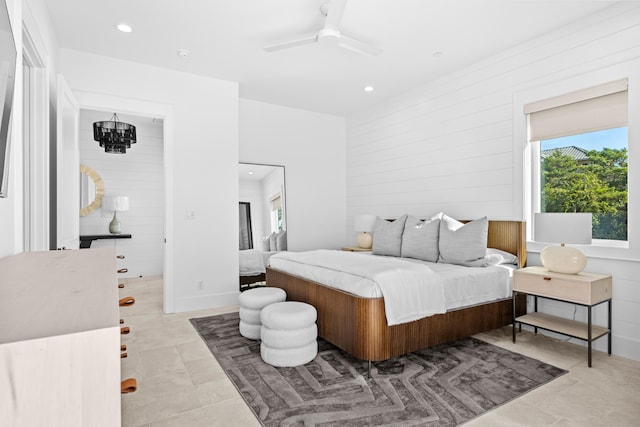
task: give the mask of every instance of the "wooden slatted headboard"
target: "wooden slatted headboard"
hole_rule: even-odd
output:
[[[519,268],[525,267],[527,255],[526,248],[526,223],[523,221],[495,221],[489,220],[488,233],[488,238],[487,247],[500,249],[516,255],[519,261]]]

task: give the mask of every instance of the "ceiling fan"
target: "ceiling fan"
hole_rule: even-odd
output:
[[[380,48],[346,36],[341,33],[339,28],[346,4],[347,0],[332,0],[320,6],[320,12],[326,17],[323,28],[314,35],[283,42],[277,44],[264,47],[264,51],[271,52],[286,49],[302,45],[315,43],[334,44],[342,48],[361,54],[375,56],[383,52]]]

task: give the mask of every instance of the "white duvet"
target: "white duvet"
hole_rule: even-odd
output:
[[[457,308],[509,297],[511,293],[510,267],[498,266],[482,268],[476,267],[466,267],[442,263],[434,263],[405,258],[386,257],[360,253],[326,250],[317,250],[297,253],[289,252],[277,254],[270,258],[270,267],[363,297],[374,298],[384,297],[388,325],[404,323]]]
[[[239,250],[239,276],[254,276],[266,272],[266,266],[271,256],[278,252],[265,252],[255,249]]]

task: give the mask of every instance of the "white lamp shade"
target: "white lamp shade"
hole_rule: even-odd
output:
[[[592,240],[592,213],[535,213],[534,220],[535,242],[557,243],[584,244],[591,244]]]
[[[565,243],[584,244],[591,244],[592,238],[592,213],[536,213],[534,217],[535,241],[562,244],[558,246],[547,246],[540,253],[541,264],[550,271],[567,274],[577,274],[585,268],[587,260],[586,256],[577,248],[564,246]]]
[[[128,196],[112,196],[110,197],[106,197],[103,201],[103,209],[110,211],[129,211],[129,201]]]
[[[376,221],[376,216],[374,215],[364,214],[366,215],[356,215],[354,219],[354,230],[357,232],[372,232]]]

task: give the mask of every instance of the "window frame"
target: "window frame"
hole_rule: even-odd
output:
[[[513,113],[514,125],[514,210],[527,224],[527,251],[538,253],[549,244],[533,241],[532,213],[539,211],[539,167],[540,143],[528,143],[528,120],[524,105],[624,78],[628,79],[628,118],[640,116],[640,59],[638,59],[584,74],[522,90],[514,93]],[[640,181],[640,120],[628,120],[628,161],[629,165],[628,176],[628,241],[594,240],[591,245],[574,245],[589,257],[640,261],[640,221],[632,223],[632,218],[640,218],[640,187],[633,184]]]

